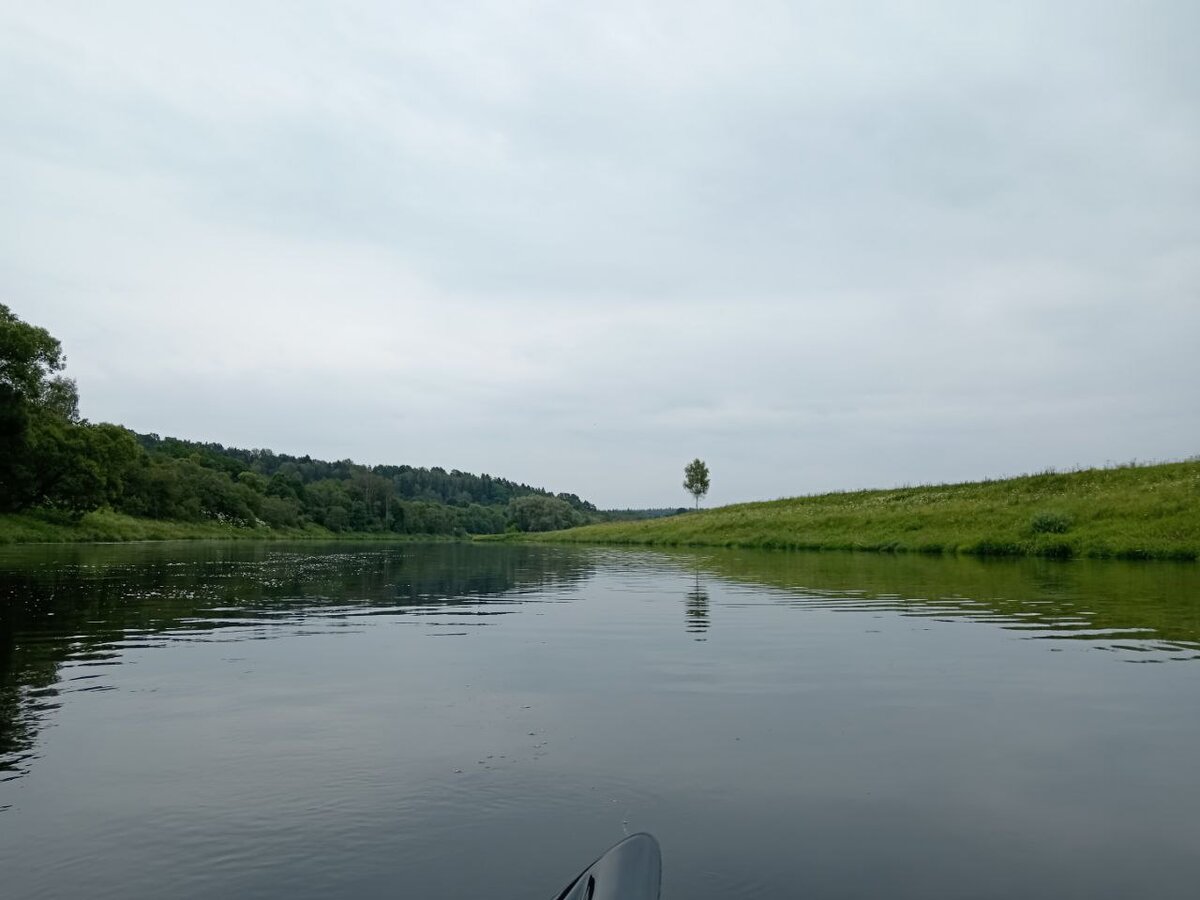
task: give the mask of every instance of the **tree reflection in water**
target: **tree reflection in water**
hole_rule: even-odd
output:
[[[0,560],[0,783],[23,775],[36,755],[37,734],[67,693],[100,688],[100,681],[71,683],[63,667],[120,665],[123,653],[135,644],[162,646],[171,641],[201,639],[225,632],[224,640],[271,634],[301,633],[314,622],[347,622],[357,616],[419,614],[430,610],[475,608],[474,616],[496,615],[486,607],[493,600],[515,603],[521,595],[580,583],[593,575],[594,564],[584,553],[537,546],[475,546],[463,543],[308,543],[298,544],[249,542],[39,545],[6,549]]]
[[[685,596],[686,632],[695,635],[695,640],[700,641],[706,640],[705,635],[710,626],[709,615],[709,594],[701,585],[699,568],[695,572],[695,585]]]

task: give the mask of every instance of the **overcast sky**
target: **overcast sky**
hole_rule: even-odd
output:
[[[683,505],[683,464],[700,455],[714,473],[709,505],[835,489],[942,481],[1200,454],[1200,4],[1193,1],[676,3],[106,2],[4,3],[0,20],[0,302],[62,339],[87,418],[187,438],[370,463],[405,463],[486,472],[580,494],[604,507]]]

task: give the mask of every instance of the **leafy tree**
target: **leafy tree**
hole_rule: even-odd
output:
[[[697,510],[700,499],[708,493],[710,485],[710,477],[707,465],[697,457],[685,467],[685,478],[682,486],[694,496]]]
[[[268,480],[265,476],[249,470],[241,471],[237,476],[237,482],[249,488],[259,494],[266,494],[269,484]]]
[[[33,477],[28,481],[32,491],[31,500],[42,505],[77,514],[97,507],[104,502],[104,475],[100,462],[91,451],[88,430],[71,422],[50,417],[40,417],[32,425],[29,436],[29,461],[26,471]]]
[[[0,304],[0,508],[16,509],[38,501],[46,494],[46,480],[68,482],[86,495],[94,485],[94,473],[85,472],[89,465],[75,466],[72,473],[54,471],[53,461],[73,463],[71,451],[62,452],[65,446],[79,446],[79,436],[69,432],[78,418],[78,397],[74,382],[59,374],[66,363],[60,343],[44,329],[22,321],[6,305]],[[38,451],[39,445],[52,459],[43,459]]]
[[[272,496],[265,496],[262,501],[261,517],[269,526],[276,527],[282,526],[293,527],[299,525],[301,520],[301,510],[299,502],[293,499],[288,499]]]
[[[506,520],[504,509],[493,506],[486,506],[478,504],[471,504],[467,507],[456,510],[459,524],[463,531],[472,534],[488,534],[501,533],[505,530]]]
[[[514,498],[508,505],[508,522],[518,530],[524,532],[535,532],[559,530],[582,524],[583,518],[569,503],[556,497],[532,495]]]
[[[148,457],[144,466],[130,473],[130,483],[121,504],[121,510],[130,514],[161,519],[194,520],[202,517],[199,499],[188,493],[182,471],[185,464],[178,460]]]
[[[77,395],[72,381],[58,374],[66,364],[60,342],[51,336],[47,330],[24,322],[12,313],[6,305],[0,303],[0,384],[8,387],[24,402],[40,407],[50,405],[72,413],[69,418],[77,418]]]
[[[77,423],[48,417],[34,428],[31,441],[39,502],[44,505],[68,511],[76,515],[104,506],[120,507],[146,460],[145,454],[137,444],[131,432],[117,425]]]
[[[12,385],[0,383],[0,509],[17,509],[32,497],[34,490],[32,475],[29,469],[30,457],[29,439],[30,423],[30,410],[19,393]]]

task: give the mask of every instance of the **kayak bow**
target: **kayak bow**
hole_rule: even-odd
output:
[[[636,833],[618,843],[587,868],[558,895],[554,900],[659,900],[661,886],[661,852],[657,840],[648,833]]]

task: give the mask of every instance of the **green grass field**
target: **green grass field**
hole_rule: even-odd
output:
[[[826,494],[731,506],[652,520],[601,524],[539,535],[509,535],[506,539],[609,544],[848,550],[1069,557],[1168,559],[1196,560],[1200,554],[1200,458],[1182,462],[1039,474],[1002,480]]]

